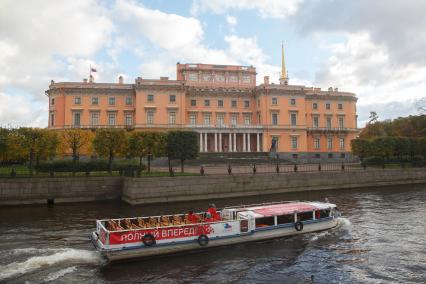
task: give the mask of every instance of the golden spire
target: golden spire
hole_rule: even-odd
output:
[[[282,67],[280,79],[279,78],[280,84],[288,85],[288,74],[286,70],[285,62],[284,49],[283,42],[282,45]]]

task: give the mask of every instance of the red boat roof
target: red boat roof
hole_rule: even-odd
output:
[[[286,203],[255,207],[251,208],[246,208],[249,210],[257,214],[262,215],[265,217],[281,215],[292,214],[295,212],[304,212],[316,210],[324,209],[323,206],[317,206],[311,203],[306,203],[300,202],[298,203]]]

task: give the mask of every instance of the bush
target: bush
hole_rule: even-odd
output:
[[[72,160],[57,160],[40,162],[36,169],[37,171],[42,172],[85,172],[104,171],[108,171],[109,167],[108,165],[108,161],[101,159],[96,160],[82,161],[78,161],[74,164]],[[137,161],[127,160],[113,162],[112,171],[125,171],[134,170],[139,171],[144,170],[145,166],[139,167],[139,163]]]
[[[382,165],[384,163],[384,159],[380,157],[368,157],[370,158],[366,158],[363,160],[363,164],[368,165]]]

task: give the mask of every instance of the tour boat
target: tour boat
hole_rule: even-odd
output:
[[[305,233],[314,232],[330,229],[338,225],[340,214],[337,210],[336,205],[326,202],[280,202],[227,207],[217,212],[215,206],[210,206],[207,212],[194,213],[191,211],[185,214],[98,220],[96,222],[96,231],[92,233],[91,239],[96,249],[106,256],[109,261],[123,260],[133,258],[150,257],[167,254],[171,254],[202,249],[209,247],[214,247],[230,245],[246,242],[258,241]]]

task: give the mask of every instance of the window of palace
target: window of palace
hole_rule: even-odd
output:
[[[51,105],[54,105],[55,103],[55,98],[52,98],[51,101]]]
[[[77,96],[79,97],[75,97],[74,100],[74,104],[79,105],[81,104],[81,97]]]
[[[294,106],[295,104],[296,106],[296,99],[292,98],[291,100],[290,98],[290,105]]]
[[[338,110],[343,110],[343,105],[344,104],[340,103],[338,105]]]
[[[244,124],[246,125],[250,125],[251,123],[251,115],[247,114],[245,114],[244,117]]]
[[[148,102],[153,102],[154,100],[154,95],[152,94],[148,94],[147,99]]]
[[[319,117],[317,116],[313,116],[313,128],[318,128],[319,126]]]
[[[298,157],[298,154],[292,154],[292,158],[295,159],[299,158]]]
[[[129,113],[126,113],[125,118],[125,124],[126,126],[130,126],[133,125],[133,114]]]
[[[236,76],[229,76],[228,78],[228,82],[230,82],[234,83],[238,82],[238,77]]]
[[[296,136],[291,136],[291,145],[292,149],[297,149],[298,145],[298,137]]]
[[[204,100],[204,106],[209,107],[210,105],[210,100]]]
[[[271,118],[272,122],[272,125],[278,125],[278,113],[272,113],[272,120]]]
[[[273,105],[277,105],[277,98],[276,97],[272,97],[271,100],[271,104]]]
[[[250,106],[250,101],[246,100],[244,102],[244,106],[245,108],[249,108]]]
[[[330,110],[331,108],[331,104],[330,103],[326,103],[325,106],[326,106],[326,110]]]
[[[98,105],[99,101],[99,98],[97,97],[92,97],[91,101],[92,105]]]
[[[327,137],[327,147],[328,149],[332,149],[333,147],[333,137]]]
[[[237,126],[238,116],[237,114],[236,114],[232,114],[231,119],[231,125],[235,126],[236,124]]]
[[[315,156],[315,158],[321,158],[321,155],[318,153],[316,153]]]
[[[339,148],[342,150],[346,149],[345,148],[345,140],[342,136],[340,139],[339,137]]]
[[[212,81],[212,75],[210,74],[203,74],[203,81]]]
[[[189,73],[189,80],[192,81],[198,81],[198,74],[194,72],[190,72],[192,73]]]
[[[91,112],[90,115],[90,123],[92,126],[96,126],[99,125],[99,119],[100,113],[97,111],[93,112]]]
[[[296,126],[297,124],[297,113],[290,113],[290,116],[291,126]]]
[[[126,105],[132,105],[133,103],[133,98],[129,96],[125,98],[127,99],[126,100],[125,103],[126,101]]]
[[[218,74],[216,74],[215,77],[215,81],[220,82],[224,82],[225,80],[225,79],[224,75]]]
[[[196,101],[194,98],[192,101],[191,99],[190,105],[192,106],[196,106]]]
[[[109,97],[109,105],[115,105],[116,101],[115,97]]]
[[[154,122],[154,111],[151,110],[147,112],[147,124],[152,125]]]
[[[329,130],[332,126],[332,117],[328,116],[327,118],[326,116],[326,126]]]
[[[169,124],[173,125],[176,124],[176,112],[172,111],[170,111],[169,114]]]
[[[317,103],[313,103],[312,106],[313,109],[316,110],[318,109],[318,104]]]
[[[52,112],[50,116],[50,125],[53,126],[55,125],[55,116]]]
[[[232,100],[231,103],[231,107],[236,108],[237,106],[237,101],[236,100]]]
[[[328,158],[331,158],[329,159],[333,158],[333,153],[328,153]]]
[[[169,97],[169,101],[172,103],[176,102],[176,95],[170,95]]]
[[[248,75],[243,75],[242,77],[242,81],[245,83],[250,83],[250,76]]]
[[[76,126],[80,126],[81,124],[81,113],[79,112],[74,112],[73,115],[73,125]]]
[[[219,115],[218,113],[216,117],[217,121],[217,125],[219,126],[223,126],[224,122],[224,114],[220,113]]]
[[[320,149],[320,139],[319,137],[315,137],[314,140],[314,149],[318,149],[316,150]]]
[[[345,153],[341,153],[340,156],[341,158],[345,158],[346,156],[346,154]]]
[[[342,129],[344,128],[344,116],[343,118],[342,116],[338,118],[338,120],[339,128]]]
[[[116,125],[116,116],[117,116],[115,112],[109,112],[108,115],[108,125]]]
[[[224,103],[222,99],[219,99],[218,102],[218,107],[223,107],[224,105]]]
[[[195,125],[196,123],[196,114],[190,114],[189,117],[189,121],[190,125]]]
[[[275,147],[275,150],[278,151],[279,149],[279,136],[272,136],[271,145],[272,143],[271,148],[274,147]]]
[[[204,125],[211,125],[211,115],[209,114],[204,114]]]

